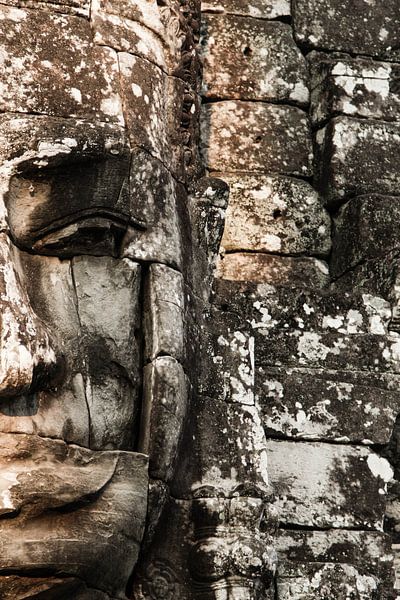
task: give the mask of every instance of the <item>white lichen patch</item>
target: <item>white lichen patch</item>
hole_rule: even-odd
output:
[[[373,453],[372,453],[367,457],[367,462],[368,466],[374,477],[378,477],[387,483],[393,478],[394,472],[388,460]]]

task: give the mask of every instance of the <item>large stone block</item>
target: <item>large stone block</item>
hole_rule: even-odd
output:
[[[44,571],[82,579],[90,587],[100,589],[114,598],[125,598],[125,589],[138,555],[146,518],[148,478],[147,473],[147,458],[143,454],[123,452],[95,452],[75,446],[69,446],[63,442],[31,436],[1,434],[0,439],[0,459],[2,466],[2,487],[0,531],[1,535],[1,548],[0,569],[7,572],[30,575]],[[16,535],[21,529],[25,535]]]
[[[374,444],[387,444],[391,437],[395,421],[400,409],[399,377],[392,375],[372,375],[348,371],[329,371],[310,369],[269,367],[257,369],[255,375],[256,397],[266,432],[269,436],[316,440],[320,439],[355,443]]]
[[[400,157],[400,124],[340,117],[334,119],[322,130],[317,133],[316,139],[319,150],[317,154],[317,162],[320,166],[317,176],[318,185],[325,198],[328,205],[336,206],[344,201],[348,197],[369,193],[392,194],[397,194],[400,183],[400,176],[398,168]]]
[[[311,116],[314,123],[319,123],[324,121],[332,115],[344,114],[349,116],[394,121],[400,120],[400,90],[398,84],[400,73],[400,63],[379,62],[363,58],[354,59],[337,55],[313,52],[307,56],[311,67]]]
[[[132,157],[129,187],[129,196],[140,211],[145,227],[140,228],[130,227],[122,241],[120,251],[122,256],[135,260],[149,262],[156,262],[166,264],[176,269],[182,269],[187,248],[186,240],[184,236],[188,226],[188,220],[185,188],[177,182],[170,172],[161,162],[144,151],[140,151]]]
[[[143,403],[141,419],[139,446],[140,450],[149,456],[149,472],[153,478],[168,482],[174,473],[176,459],[187,408],[189,389],[188,381],[181,365],[173,358],[169,356],[162,356],[145,366],[143,376]]]
[[[150,267],[145,284],[144,313],[144,328],[145,360],[154,360],[157,356],[168,355],[182,363],[184,359],[184,290],[182,274],[164,265],[153,263]]]
[[[208,98],[254,100],[284,100],[304,105],[309,101],[308,78],[306,62],[293,40],[291,27],[283,23],[266,21],[236,16],[214,16],[204,15],[202,25],[203,95]]]
[[[10,6],[34,9],[41,9],[48,12],[57,12],[81,16],[89,18],[90,0],[5,0],[1,3]]]
[[[400,220],[400,206],[399,197],[394,197],[375,195],[361,196],[349,201],[341,210],[335,222],[335,233],[333,239],[333,244],[331,262],[331,269],[333,277],[337,277],[364,261],[382,257],[399,248],[400,242],[398,232],[398,224]]]
[[[57,116],[74,116],[95,118],[123,123],[122,105],[119,93],[118,66],[117,54],[109,48],[94,46],[90,26],[87,20],[77,17],[53,14],[39,10],[25,10],[2,5],[0,7],[0,45],[2,61],[1,76],[0,111],[39,113]]]
[[[181,124],[185,84],[180,79],[168,76],[158,67],[149,61],[125,52],[119,54],[122,93],[125,109],[125,117],[132,146],[139,146],[161,161],[168,168],[177,174],[182,175],[183,164],[181,130]]]
[[[389,582],[392,576],[391,537],[387,534],[379,532],[333,529],[323,531],[278,529],[275,538],[275,546],[282,564],[287,561],[291,563],[304,563],[306,559],[311,563],[318,563],[347,564],[355,566],[358,570],[370,573],[377,578]]]
[[[108,257],[81,256],[73,258],[72,269],[77,298],[78,312],[81,330],[82,349],[87,359],[86,392],[90,422],[90,447],[94,449],[132,449],[134,442],[134,434],[139,412],[139,392],[141,384],[140,362],[137,332],[141,325],[141,310],[139,304],[139,297],[141,277],[141,266],[126,259],[115,259]]]
[[[312,254],[321,256],[329,253],[331,243],[330,238],[331,225],[329,215],[322,206],[319,196],[308,183],[286,177],[238,175],[239,176],[227,175],[223,179],[229,184],[230,190],[229,203],[226,215],[225,229],[221,244],[224,251],[243,251],[276,252],[287,254]]]
[[[309,121],[307,115],[302,110],[289,106],[278,106],[261,103],[234,101],[225,101],[205,105],[203,110],[202,127],[202,139],[203,155],[207,168],[213,171],[227,172],[248,171],[271,171],[284,174],[295,174],[309,177],[312,173],[312,160],[313,156]]]
[[[295,367],[302,366],[310,368],[317,368],[337,370],[356,370],[365,372],[382,373],[389,372],[399,373],[400,340],[397,334],[387,336],[378,334],[343,334],[335,332],[319,333],[314,331],[292,330],[275,331],[265,332],[261,329],[256,335],[255,354],[256,365],[267,366],[280,366],[284,365]]]
[[[397,57],[400,40],[400,33],[397,25],[400,18],[400,7],[397,0],[387,0],[384,5],[376,0],[312,0],[294,0],[294,26],[296,40],[307,48],[314,48],[333,51],[341,51],[353,54],[363,54],[378,57]]]
[[[202,5],[202,10],[207,12],[245,15],[258,18],[265,18],[274,19],[278,17],[290,16],[290,0],[255,0],[250,3],[246,0],[203,0]]]
[[[280,522],[289,525],[324,528],[353,528],[382,530],[385,507],[386,483],[394,476],[389,462],[363,447],[354,446],[286,441],[267,441],[268,470],[275,497],[273,503],[278,513]]]
[[[327,287],[329,280],[329,272],[326,263],[313,258],[299,258],[276,256],[271,254],[236,252],[231,254],[225,254],[217,264],[217,276],[223,279],[235,281],[245,281],[281,285],[290,284],[304,287],[319,288]]]
[[[335,598],[335,600],[372,600],[383,600],[379,592],[379,582],[374,576],[361,572],[351,565],[326,563],[304,563],[294,564],[286,563],[278,569],[276,586],[277,592],[277,600],[293,600],[294,598],[304,600],[324,600],[328,598]]]

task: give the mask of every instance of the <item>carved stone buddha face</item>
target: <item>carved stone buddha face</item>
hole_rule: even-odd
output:
[[[183,99],[183,83],[167,75],[164,66],[110,47],[112,40],[104,40],[103,22],[108,22],[108,32],[129,45],[121,32],[144,39],[138,54],[150,52],[149,38],[156,36],[146,20],[151,12],[158,16],[156,2],[133,2],[138,10],[134,21],[117,15],[114,2],[95,3],[90,29],[87,3],[56,3],[63,14],[52,13],[45,1],[32,10],[1,6],[1,57],[6,55],[0,89],[0,183],[1,187],[0,278],[0,597],[18,598],[22,590],[53,590],[57,598],[125,598],[125,588],[137,560],[147,513],[148,458],[153,442],[150,422],[168,423],[156,414],[157,393],[171,376],[170,395],[185,386],[182,363],[182,319],[183,303],[181,234],[177,206],[186,196],[179,178],[179,162],[169,146],[170,132],[180,115]],[[152,469],[162,475],[172,466],[182,409],[174,415],[177,432],[159,465],[156,459]],[[168,309],[174,313],[175,329],[159,329],[168,292],[175,296]]]

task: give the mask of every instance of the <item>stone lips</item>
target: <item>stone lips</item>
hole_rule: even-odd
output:
[[[37,569],[48,569],[84,579],[88,585],[117,598],[124,598],[125,585],[137,557],[145,519],[147,500],[147,458],[141,454],[121,452],[94,452],[58,441],[33,436],[1,434],[2,485],[1,554],[1,570],[15,569],[28,574]],[[99,555],[104,558],[104,567],[99,571]],[[15,536],[22,526],[25,536]],[[110,521],[113,530],[110,536]]]

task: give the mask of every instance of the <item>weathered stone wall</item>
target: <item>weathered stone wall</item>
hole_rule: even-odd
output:
[[[398,433],[400,354],[398,309],[400,101],[399,26],[400,6],[399,2],[315,0],[261,0],[257,2],[211,0],[203,2],[201,53],[204,69],[202,91],[202,155],[208,173],[229,183],[230,193],[214,291],[214,306],[221,327],[211,352],[221,371],[208,384],[214,399],[246,408],[263,426],[258,448],[266,448],[270,515],[274,510],[278,528],[272,542],[279,555],[276,582],[271,595],[275,600],[384,599],[396,597],[392,564],[400,546]]]
[[[365,600],[394,600],[400,551],[400,321],[398,223],[400,66],[399,1],[357,0],[209,0],[201,3],[191,0],[0,0],[0,312],[0,597],[9,600],[32,598],[67,600]]]

